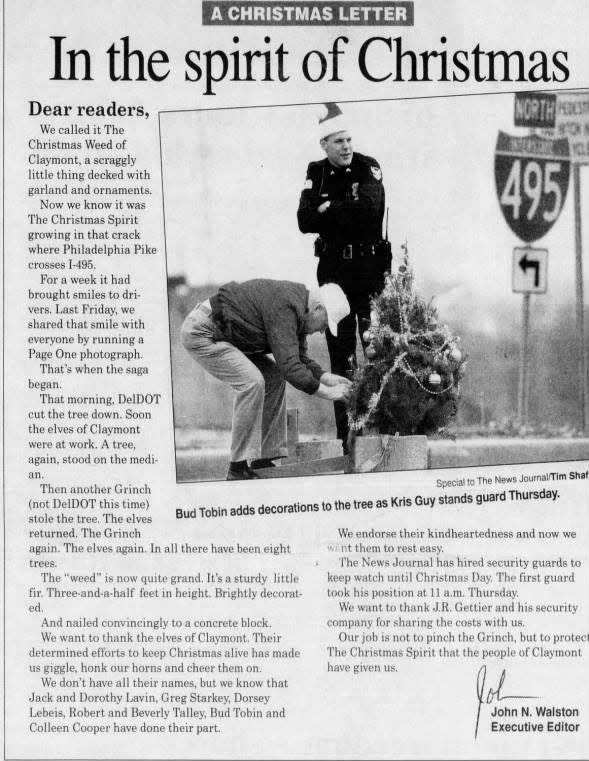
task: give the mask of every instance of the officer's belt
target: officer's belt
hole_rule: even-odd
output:
[[[331,243],[318,238],[315,247],[317,256],[340,257],[345,260],[350,260],[357,257],[365,257],[390,253],[390,242],[385,240],[370,242],[363,241],[348,243]]]

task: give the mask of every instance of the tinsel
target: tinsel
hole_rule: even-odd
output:
[[[363,337],[369,341],[364,362],[355,370],[352,389],[348,403],[348,415],[351,431],[357,435],[371,431],[390,434],[434,434],[444,430],[456,414],[466,357],[460,345],[460,339],[451,332],[447,325],[439,323],[437,309],[414,293],[413,286],[413,274],[406,245],[396,274],[387,274],[383,291],[372,299],[371,325]]]

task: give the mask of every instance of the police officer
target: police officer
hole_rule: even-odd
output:
[[[362,346],[367,346],[362,336],[370,324],[370,297],[382,291],[385,273],[391,269],[390,243],[382,237],[385,196],[380,166],[374,158],[354,152],[348,123],[337,104],[329,103],[319,123],[320,144],[326,155],[323,160],[312,162],[308,165],[306,180],[300,199],[298,211],[298,224],[302,233],[318,233],[315,243],[315,255],[319,258],[317,274],[319,286],[330,282],[340,284],[349,302],[351,313],[339,324],[337,337],[328,330],[326,334],[332,372],[342,376],[350,375],[356,357],[356,331],[359,330]],[[337,437],[342,440],[344,451],[348,448],[348,425],[345,402],[334,402]]]

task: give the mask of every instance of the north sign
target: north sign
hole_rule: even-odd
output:
[[[504,218],[516,236],[527,244],[540,239],[551,229],[559,215],[565,202],[569,183],[570,171],[569,145],[567,139],[550,140],[535,135],[523,136],[512,136],[500,131],[498,136],[495,153],[495,179],[498,198]]]
[[[557,95],[551,93],[519,92],[515,94],[514,113],[514,122],[515,126],[534,128],[555,128],[556,118]]]

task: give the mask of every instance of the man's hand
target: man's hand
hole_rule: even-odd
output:
[[[320,381],[323,384],[331,387],[343,384],[351,388],[352,382],[348,378],[335,374],[326,372],[321,376]]]
[[[317,208],[318,213],[323,214],[330,206],[330,202],[329,200],[324,202]]]
[[[349,382],[330,387],[334,394],[333,401],[347,401],[350,393],[352,384]]]
[[[349,395],[351,387],[351,383],[347,381],[344,383],[340,383],[336,385],[329,386],[321,383],[316,393],[317,396],[324,399],[332,401],[346,401]]]

